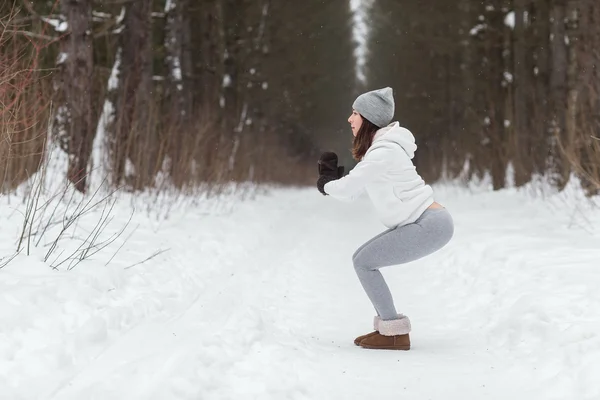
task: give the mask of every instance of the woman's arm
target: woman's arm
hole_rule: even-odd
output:
[[[385,171],[387,163],[393,154],[393,150],[386,147],[379,147],[367,153],[364,159],[359,162],[350,172],[348,175],[340,179],[329,182],[324,186],[324,191],[329,195],[339,200],[346,201],[352,201],[361,195],[367,185],[379,176]]]

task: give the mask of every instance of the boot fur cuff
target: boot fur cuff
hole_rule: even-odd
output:
[[[390,320],[383,320],[379,317],[375,317],[375,325],[378,329],[379,333],[384,336],[393,336],[407,334],[411,331],[411,326],[410,321],[406,315],[398,314],[398,319]]]

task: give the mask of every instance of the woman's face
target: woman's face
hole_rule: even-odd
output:
[[[354,110],[353,109],[352,115],[348,118],[348,122],[350,123],[353,135],[355,138],[362,125],[362,118],[360,114]]]

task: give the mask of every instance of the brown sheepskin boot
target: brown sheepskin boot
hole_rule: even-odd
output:
[[[364,348],[371,349],[407,350],[410,350],[410,339],[409,334],[411,327],[408,317],[400,314],[398,319],[384,321],[386,320],[378,320],[378,325],[379,331],[367,336],[360,341],[359,345]]]
[[[357,337],[354,341],[354,344],[358,346],[362,340],[369,337],[379,333],[378,331],[379,327],[378,325],[380,320],[379,316],[375,316],[373,322],[374,331],[370,333]]]

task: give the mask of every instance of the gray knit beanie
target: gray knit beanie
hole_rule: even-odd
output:
[[[380,128],[384,127],[390,124],[394,116],[395,106],[393,95],[393,90],[389,87],[386,88],[370,91],[359,96],[354,102],[352,107],[355,110],[365,118]]]

